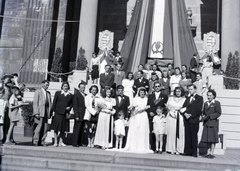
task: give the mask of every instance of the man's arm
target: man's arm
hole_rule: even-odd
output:
[[[33,105],[33,114],[35,115],[39,115],[39,90],[36,90],[34,94]]]
[[[73,97],[73,107],[74,115],[76,120],[79,120],[80,116],[79,117],[78,106],[79,106],[77,94],[75,93]]]
[[[100,75],[100,84],[101,88],[105,88],[105,82],[104,75],[103,74],[105,73],[101,74]]]

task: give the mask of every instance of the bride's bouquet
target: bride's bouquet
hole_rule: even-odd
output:
[[[140,108],[137,106],[131,106],[130,105],[129,110],[131,114],[131,117],[136,115],[137,114],[138,114],[150,108],[150,106],[146,106],[145,108]]]
[[[102,109],[106,109],[107,108],[106,104],[105,104],[102,102],[98,102],[95,107],[98,112],[98,113],[102,111]]]

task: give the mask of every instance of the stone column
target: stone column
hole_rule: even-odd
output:
[[[240,51],[240,1],[238,0],[222,0],[222,25],[221,52],[222,65],[221,66],[224,71],[226,70],[227,60],[227,59],[229,52],[230,52],[234,53],[236,50]]]
[[[81,12],[80,17],[79,29],[78,44],[77,55],[79,54],[79,50],[81,46],[85,51],[86,57],[88,61],[88,65],[89,65],[91,61],[92,53],[94,52],[95,46],[96,27],[97,21],[98,4],[98,0],[82,0]]]

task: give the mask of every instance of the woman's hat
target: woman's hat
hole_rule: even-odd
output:
[[[11,78],[10,79],[14,77],[11,75],[6,74],[6,75],[3,76],[2,79],[3,80],[7,78]]]

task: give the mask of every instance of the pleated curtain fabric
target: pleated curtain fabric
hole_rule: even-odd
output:
[[[186,64],[188,67],[191,59],[194,52],[197,52],[197,50],[192,34],[190,25],[187,16],[185,1],[183,0],[172,0],[172,16],[173,28],[173,32],[174,60],[174,66],[179,68],[182,64]]]
[[[174,67],[180,66],[179,67],[183,64],[189,65],[190,60],[194,52],[197,52],[196,48],[187,16],[186,8],[184,0],[166,0],[165,5],[164,23],[163,34],[163,60],[168,59],[174,59]],[[124,66],[125,71],[129,71],[136,72],[139,64],[143,64],[147,61],[151,30],[153,14],[154,4],[155,0],[137,0],[128,30],[125,37],[123,45],[121,50],[121,54],[126,60]]]
[[[148,51],[149,42],[150,38],[150,34],[152,22],[152,17],[154,0],[148,0],[150,1],[142,0],[137,0],[129,27],[127,32],[125,38],[121,51],[121,55],[126,59],[124,66],[125,70],[128,71],[133,71],[133,72],[137,71],[137,68],[140,63],[144,64],[146,62]]]

